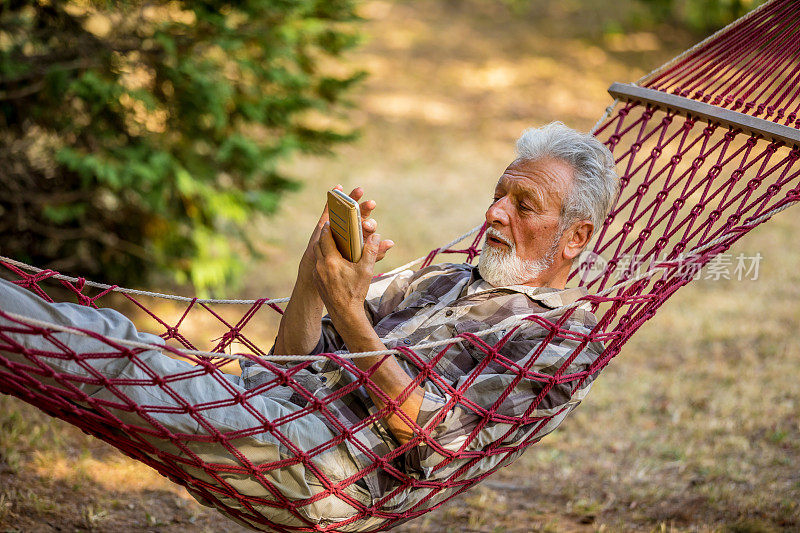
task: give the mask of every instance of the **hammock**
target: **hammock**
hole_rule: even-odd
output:
[[[636,331],[677,290],[694,279],[699,269],[759,224],[800,199],[800,4],[792,0],[775,0],[763,5],[634,84],[613,84],[609,91],[615,99],[595,128],[595,133],[614,153],[622,184],[621,196],[600,229],[596,242],[571,273],[570,283],[587,286],[590,294],[577,303],[590,306],[599,322],[590,334],[577,339],[578,348],[548,382],[526,413],[533,413],[550,387],[567,382],[575,392],[585,380],[601,371]],[[290,460],[255,464],[235,446],[239,437],[268,432],[280,437],[292,419],[265,420],[246,431],[198,436],[166,431],[154,418],[165,406],[133,404],[121,391],[130,381],[55,372],[46,362],[48,357],[84,362],[98,354],[75,353],[62,342],[64,332],[90,336],[108,346],[102,356],[135,360],[151,344],[129,342],[16,315],[0,306],[0,391],[17,396],[53,416],[66,420],[153,468],[243,525],[269,531],[336,531],[385,529],[434,509],[517,457],[527,446],[538,441],[551,417],[522,416],[506,422],[513,428],[531,427],[522,442],[504,443],[503,439],[466,453],[474,432],[457,452],[443,451],[442,467],[457,458],[468,459],[464,467],[439,481],[417,479],[392,466],[392,461],[420,443],[430,445],[427,428],[415,427],[416,438],[383,456],[372,452],[370,469],[384,468],[397,480],[398,488],[370,505],[352,501],[343,491],[367,472],[336,481],[320,475],[318,501],[331,496],[347,499],[356,512],[344,520],[312,523],[297,511],[310,501],[294,501],[274,488],[264,474],[290,464],[305,464],[323,449],[299,452]],[[151,318],[152,330],[184,348],[157,347],[197,363],[191,372],[151,378],[147,385],[166,388],[204,374],[221,377],[220,367],[232,359],[246,358],[267,365],[282,361],[277,380],[300,388],[291,376],[315,358],[331,358],[360,378],[364,387],[376,390],[367,373],[357,369],[348,358],[331,354],[302,357],[270,357],[255,333],[265,313],[279,312],[286,299],[208,300],[167,295],[97,284],[0,257],[8,278],[46,298],[66,288],[81,305],[96,307],[122,302]],[[478,254],[483,230],[480,226],[410,265],[426,265],[450,253],[472,262]],[[521,321],[512,331],[535,324],[550,331],[544,342],[571,334],[560,326],[576,310],[574,305]],[[493,330],[476,335],[462,334],[434,347],[443,352],[458,343],[471,344],[495,365],[509,365],[498,356],[499,345],[483,342]],[[222,333],[211,350],[202,352],[186,332],[189,320],[215,324]],[[584,373],[561,375],[582,349],[595,340],[606,344],[602,354]],[[237,403],[247,406],[254,397],[242,395],[211,404],[184,405],[183,412],[201,424],[209,410]],[[73,385],[88,380],[117,392],[113,400],[93,400]],[[178,322],[166,322],[156,311],[160,298],[180,303],[185,308]],[[214,461],[194,452],[189,442],[205,442],[229,453],[227,460]],[[399,510],[392,508],[392,496],[409,488],[422,494],[413,506]],[[48,351],[29,350],[11,340],[10,333],[48,340]],[[244,494],[229,480],[238,476],[264,488],[258,496]],[[297,519],[289,525],[271,521],[270,509],[280,509]],[[111,410],[139,413],[141,422],[136,425],[121,422]],[[471,475],[469,466],[491,460],[495,467],[478,475]],[[495,409],[475,409],[484,424],[496,418]],[[370,423],[389,414],[391,403],[360,424]],[[449,390],[455,403],[470,383]],[[410,357],[429,346],[410,346],[401,350]],[[310,402],[308,410],[325,409],[324,399]],[[26,363],[14,362],[7,354],[23,355]],[[423,370],[434,379],[438,378],[432,364]],[[352,434],[354,427],[343,428],[339,440]],[[522,376],[530,367],[513,370]]]

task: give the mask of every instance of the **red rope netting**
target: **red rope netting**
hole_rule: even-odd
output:
[[[379,453],[353,435],[384,416],[405,398],[389,399],[345,355],[324,354],[356,377],[355,383],[318,399],[294,378],[313,361],[296,359],[282,364],[266,357],[271,334],[263,326],[280,313],[279,300],[213,301],[190,298],[171,300],[182,309],[168,312],[159,295],[106,287],[4,260],[7,277],[47,299],[49,293],[64,299],[63,288],[85,307],[116,307],[140,316],[139,329],[158,333],[171,343],[160,350],[196,363],[180,372],[161,376],[142,355],[150,345],[124,343],[89,330],[81,331],[103,345],[89,353],[75,353],[63,329],[17,316],[0,304],[0,389],[75,425],[150,466],[241,523],[266,530],[297,531],[378,530],[427,512],[504,466],[553,428],[546,424],[559,415],[533,416],[553,386],[567,384],[574,391],[608,364],[632,334],[679,288],[694,279],[698,270],[748,232],[800,198],[800,148],[785,141],[775,141],[756,131],[693,116],[683,109],[641,104],[635,100],[621,103],[596,132],[615,156],[622,183],[621,197],[609,215],[592,250],[572,273],[571,282],[587,286],[591,295],[584,298],[599,319],[590,335],[578,335],[563,326],[576,308],[528,317],[513,329],[537,324],[549,333],[522,366],[501,356],[500,349],[513,330],[493,344],[474,334],[463,334],[433,349],[434,357],[422,357],[417,345],[397,349],[422,370],[416,383],[428,378],[450,394],[450,404],[476,413],[481,420],[457,451],[445,449],[429,438],[431,427],[414,427],[417,436],[407,444]],[[797,113],[800,106],[800,3],[783,0],[770,2],[646,78],[640,86],[800,129]],[[497,413],[496,406],[477,406],[462,398],[474,380],[490,363],[516,377],[503,396],[523,378],[540,380],[544,387],[522,416],[510,418]],[[194,351],[215,337],[209,352],[241,355],[274,372],[275,379],[243,394],[219,370],[229,360]],[[387,407],[345,427],[328,406],[358,387],[369,388],[386,400]],[[370,466],[340,480],[319,470],[313,458],[346,441],[370,459]],[[457,343],[470,344],[484,357],[459,387],[436,373],[434,361]],[[458,468],[444,479],[422,479],[397,466],[404,455],[421,445],[434,447],[443,457],[434,470],[458,463]],[[289,437],[293,423],[314,413],[339,428],[331,439],[312,449],[301,449]],[[288,387],[305,399],[306,407],[269,420],[259,411],[256,401],[277,387]],[[567,337],[578,347],[550,376],[530,370],[547,343]],[[318,488],[312,496],[295,499],[276,483],[276,474],[302,466],[306,480]],[[351,490],[378,468],[395,483],[382,498],[359,500]],[[278,440],[284,455],[265,461],[253,455],[239,443],[266,433]],[[199,377],[211,379],[220,393],[206,403],[186,403],[179,390]],[[254,422],[248,427],[223,432],[211,421],[222,409],[233,407],[245,409]],[[129,360],[146,377],[109,377],[95,369],[97,360]],[[575,358],[592,340],[606,343],[604,352],[582,372],[565,374]],[[479,253],[482,230],[463,249],[451,244],[426,256],[425,266],[444,254],[464,255],[470,263]],[[130,387],[155,387],[167,393],[169,404],[136,403],[129,398]],[[510,428],[490,444],[472,450],[469,446],[481,428],[498,421]],[[179,431],[160,422],[165,414],[183,416],[201,430]],[[315,521],[307,510],[315,505],[333,514]],[[397,506],[397,495],[411,491],[418,496],[405,506]],[[72,361],[75,372],[55,371],[53,361]],[[344,503],[350,511],[337,518],[331,499]],[[105,395],[87,394],[86,384],[104,389]],[[508,442],[522,427],[524,438]],[[39,342],[21,343],[19,337],[37,338]],[[473,468],[489,460],[492,468]]]

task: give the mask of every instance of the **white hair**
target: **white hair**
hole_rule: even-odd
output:
[[[549,158],[559,159],[571,165],[574,170],[574,178],[572,188],[562,203],[560,216],[559,235],[575,221],[587,219],[593,223],[595,233],[600,228],[619,192],[619,180],[611,152],[594,135],[580,132],[568,127],[561,122],[553,122],[539,128],[530,128],[524,131],[517,141],[516,146],[518,160],[537,160]]]

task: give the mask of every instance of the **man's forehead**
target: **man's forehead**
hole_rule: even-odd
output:
[[[520,189],[520,192],[527,192],[539,197],[545,196],[560,200],[565,196],[571,186],[574,171],[568,163],[557,159],[538,159],[536,160],[516,160],[508,167],[498,181],[497,186],[507,188]]]

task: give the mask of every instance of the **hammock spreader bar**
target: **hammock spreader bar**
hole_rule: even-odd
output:
[[[608,89],[609,94],[616,99],[653,106],[661,109],[677,111],[684,115],[700,118],[726,126],[740,129],[748,134],[763,135],[765,139],[784,142],[789,146],[795,145],[800,146],[800,130],[787,126],[732,110],[715,106],[702,102],[656,90],[640,87],[635,85],[615,82]]]

